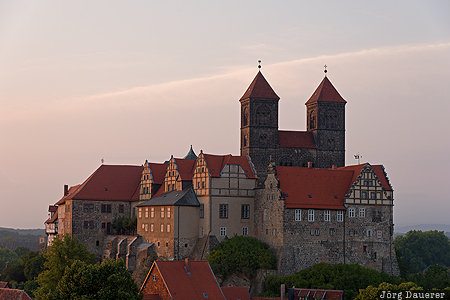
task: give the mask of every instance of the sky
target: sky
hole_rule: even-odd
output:
[[[83,182],[101,163],[142,165],[145,161],[160,162],[185,155],[192,143],[195,151],[216,154],[239,154],[239,100],[257,72],[258,59],[262,60],[262,72],[281,99],[279,106],[279,129],[305,130],[305,103],[323,78],[323,65],[328,65],[328,77],[346,101],[346,165],[355,164],[354,154],[361,153],[363,162],[384,165],[394,190],[394,223],[398,225],[423,224],[448,224],[449,198],[447,188],[450,176],[450,22],[448,1],[210,1],[37,1],[3,0],[0,6],[0,227],[43,228],[49,206],[61,198],[64,184],[75,185]]]

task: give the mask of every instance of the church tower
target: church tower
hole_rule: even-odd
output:
[[[345,166],[345,104],[347,103],[341,96],[326,76],[310,98],[305,104],[307,108],[307,131],[313,133],[314,139],[317,146],[317,165],[314,167],[325,168],[329,168],[333,165],[340,167]]]
[[[240,154],[250,156],[258,172],[266,169],[272,155],[276,156],[276,149],[279,147],[278,142],[278,103],[280,99],[259,70],[254,79],[240,100],[241,106],[241,131]]]

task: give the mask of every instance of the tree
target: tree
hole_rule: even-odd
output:
[[[3,271],[6,266],[9,266],[13,264],[18,261],[19,258],[17,254],[9,249],[5,247],[0,246],[0,274],[3,274]]]
[[[21,257],[25,255],[30,252],[30,249],[26,247],[21,247],[23,246],[15,248],[14,252],[19,256],[17,257]]]
[[[357,290],[365,288],[369,285],[377,285],[382,282],[398,283],[399,279],[386,273],[366,268],[356,264],[338,264],[334,265],[321,263],[310,268],[302,270],[295,274],[281,277],[271,276],[267,276],[265,282],[265,291],[264,295],[273,296],[280,294],[280,286],[283,282],[287,288],[295,287],[300,288],[327,289],[344,290],[344,299],[354,299],[357,295]]]
[[[425,289],[432,289],[434,288],[439,289],[443,289],[450,286],[450,269],[439,265],[435,265],[431,267],[423,274],[422,273],[410,275],[407,280],[413,282],[422,287]]]
[[[126,234],[133,235],[136,233],[137,227],[137,218],[136,216],[132,217],[125,216],[122,216],[115,218],[112,223],[112,226],[116,234]]]
[[[410,291],[419,290],[423,290],[423,287],[418,287],[415,283],[411,282],[407,282],[401,283],[397,285],[385,282],[381,282],[378,286],[371,286],[371,285],[364,289],[360,289],[358,296],[354,300],[378,300],[380,295],[382,291],[387,291],[396,293],[397,292]],[[383,297],[386,299],[388,296]]]
[[[53,240],[52,245],[48,247],[44,257],[46,260],[44,264],[45,270],[38,275],[37,280],[39,287],[36,291],[36,299],[56,299],[54,293],[59,280],[63,277],[66,267],[70,266],[77,260],[90,264],[96,263],[94,254],[90,253],[85,245],[79,242],[73,237],[66,235],[62,237],[58,237]]]
[[[239,236],[235,236],[230,239],[227,238],[213,249],[207,259],[211,266],[215,274],[221,275],[223,279],[234,273],[241,273],[249,278],[253,277],[257,269],[276,269],[276,259],[274,255],[271,251],[268,245],[252,237]]]
[[[439,264],[450,268],[450,243],[448,237],[445,236],[444,232],[432,231],[428,231],[424,232],[420,231],[410,231],[404,236],[397,236],[394,241],[394,244],[402,277],[406,277],[410,274],[420,272],[429,266]]]
[[[138,287],[127,270],[122,260],[106,260],[100,264],[91,265],[81,261],[74,261],[71,266],[66,268],[64,275],[59,282],[56,288],[55,295],[57,299],[97,299],[101,300],[114,299],[141,299]]]

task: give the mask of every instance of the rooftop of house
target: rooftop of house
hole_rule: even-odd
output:
[[[148,278],[155,267],[161,275],[167,289],[173,299],[225,299],[225,298],[213,273],[207,261],[155,261],[152,266],[140,290],[143,291],[145,286],[152,283],[152,280]]]
[[[158,196],[152,198],[138,205],[138,207],[151,206],[201,206],[191,186],[181,191],[172,191],[164,193]]]
[[[245,156],[234,156],[230,154],[224,155],[216,155],[203,153],[209,172],[212,177],[220,177],[222,172],[226,165],[237,165],[241,166],[247,178],[255,179],[255,174],[253,169],[247,157]]]
[[[280,147],[285,148],[299,148],[318,149],[315,143],[314,138],[311,132],[303,131],[283,131],[279,130],[278,133],[279,139],[279,143]]]
[[[227,300],[250,300],[250,297],[248,288],[244,286],[240,287],[228,286],[230,287],[221,287],[222,291],[224,295]]]
[[[311,289],[291,288],[293,289],[289,289],[288,294],[292,293],[293,295],[293,299],[295,300],[306,299],[313,299],[334,300],[342,300],[343,298],[344,291],[340,290],[331,290],[315,289]]]
[[[255,77],[240,100],[244,100],[249,98],[272,99],[276,99],[276,100],[280,99],[278,95],[277,95],[264,77],[260,70]]]
[[[346,102],[332,84],[326,75],[315,91],[308,101],[304,104],[309,104],[317,102],[327,102],[346,103]]]
[[[4,288],[0,288],[0,300],[31,300],[31,299],[28,294],[24,291],[23,290]]]

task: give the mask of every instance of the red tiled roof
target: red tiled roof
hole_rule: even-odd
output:
[[[279,139],[279,143],[280,147],[285,148],[303,148],[316,149],[317,147],[314,141],[314,138],[311,132],[301,131],[278,131]]]
[[[151,173],[154,185],[155,184],[162,184],[164,180],[164,178],[168,165],[169,164],[155,163],[148,163]]]
[[[387,190],[392,191],[392,188],[382,165],[372,165],[368,164],[371,166],[384,189]],[[347,166],[339,168],[337,169],[340,170],[350,170],[354,171],[354,174],[352,180],[352,184],[356,181],[362,170],[367,163],[363,163],[365,164]]]
[[[253,297],[250,299],[255,300],[280,300],[280,297]]]
[[[346,102],[341,96],[326,76],[324,78],[315,91],[308,101],[304,104],[307,104],[317,102],[329,102],[346,103]]]
[[[53,215],[53,216],[49,218],[49,219],[44,222],[46,223],[52,223],[56,221],[58,217],[58,211],[56,211]]]
[[[254,79],[240,100],[243,100],[249,98],[275,99],[280,99],[278,96],[271,87],[260,71],[258,71],[258,72]]]
[[[333,290],[311,289],[301,289],[295,288],[294,291],[294,300],[298,300],[308,296],[312,299],[336,300],[342,300],[343,298],[343,293],[345,293],[341,290]]]
[[[31,300],[31,299],[26,292],[22,290],[5,288],[0,288],[0,300]]]
[[[78,184],[78,185],[73,186],[69,188],[68,193],[68,194],[62,197],[55,205],[59,205],[64,203],[66,199],[71,199],[71,197],[78,189],[81,185],[82,184]]]
[[[8,288],[8,282],[0,281],[0,288]]]
[[[223,287],[221,288],[224,295],[227,300],[250,300],[250,297],[249,292],[247,287],[235,287],[229,286],[231,287]]]
[[[186,271],[184,261],[155,261],[152,266],[149,272],[150,273],[154,267],[157,267],[173,299],[221,299],[226,300],[209,265],[207,261],[190,261],[190,275]],[[148,280],[148,275],[142,286],[141,291],[142,291]],[[202,294],[207,293],[207,298]]]
[[[120,201],[135,201],[139,199],[138,190],[143,167],[141,166],[115,165],[101,165],[90,177],[73,192],[71,192],[72,188],[69,191],[68,195],[59,201],[57,204],[62,204],[66,200],[70,199],[83,200],[97,200]]]
[[[142,300],[159,300],[161,299],[158,294],[147,294],[143,296]]]
[[[245,156],[232,156],[231,154],[225,155],[221,155],[203,154],[206,161],[207,166],[211,176],[214,177],[220,177],[223,169],[227,164],[231,164],[240,165],[244,171],[247,178],[255,179],[255,175],[253,170],[247,157]]]
[[[174,161],[177,167],[178,172],[180,176],[182,181],[188,180],[192,180],[193,176],[193,170],[195,163],[196,159],[188,159],[174,158]]]
[[[52,212],[56,212],[58,209],[58,207],[54,205],[50,205],[49,208],[49,210],[47,211]]]
[[[353,172],[344,170],[315,169],[296,167],[288,167],[276,166],[277,176],[280,181],[280,187],[286,198],[285,203],[287,208],[305,208],[328,209],[344,209],[343,203],[345,195],[351,185],[351,180],[353,176]]]

